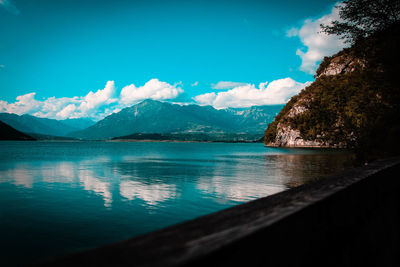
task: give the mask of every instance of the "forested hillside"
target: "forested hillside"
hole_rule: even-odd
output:
[[[353,45],[330,57],[326,57],[320,65],[316,73],[316,81],[291,99],[265,131],[265,144],[271,146],[316,147],[333,147],[354,148],[362,155],[399,153],[398,137],[400,136],[400,104],[399,75],[400,63],[399,50],[400,24],[398,19],[393,18],[391,22],[361,35],[358,30],[352,35],[348,31],[346,36]],[[346,1],[351,2],[369,2],[367,1]],[[400,8],[397,6],[397,14]]]

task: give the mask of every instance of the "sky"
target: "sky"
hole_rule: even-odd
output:
[[[176,103],[192,103],[223,108],[286,103],[290,98],[313,81],[317,65],[324,56],[329,56],[341,50],[345,45],[339,38],[320,33],[320,25],[338,19],[337,9],[333,8],[336,2],[327,0],[305,1],[282,0],[278,1],[232,0],[197,1],[109,0],[105,1],[73,0],[0,0],[0,112],[23,114],[59,119],[89,117],[97,120],[148,98]]]

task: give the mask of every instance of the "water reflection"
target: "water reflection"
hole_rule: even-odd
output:
[[[224,200],[229,201],[242,202],[276,193],[311,181],[330,173],[344,169],[352,164],[351,155],[341,154],[284,154],[282,155],[221,155],[208,159],[197,159],[177,158],[173,159],[163,158],[137,158],[127,157],[116,160],[103,156],[91,159],[72,162],[67,161],[43,162],[39,164],[21,163],[12,165],[7,169],[0,170],[1,179],[2,183],[7,181],[26,188],[32,188],[35,183],[43,183],[51,185],[58,183],[66,184],[66,186],[73,186],[77,184],[87,191],[94,193],[102,198],[106,207],[111,207],[113,202],[113,187],[118,189],[114,194],[118,194],[125,199],[130,200],[140,199],[150,206],[154,206],[168,200],[182,197],[178,192],[191,186],[197,193],[218,201]]]
[[[71,185],[76,181],[76,177],[81,182],[85,190],[90,190],[103,196],[106,203],[111,203],[111,195],[107,189],[109,184],[100,181],[94,177],[95,175],[92,170],[81,169],[81,164],[70,162],[51,162],[49,163],[43,163],[39,165],[29,163],[17,164],[13,165],[11,169],[0,170],[0,182],[7,182],[12,183],[18,186],[21,186],[32,189],[34,184],[44,183],[51,186],[57,183],[62,183]]]
[[[0,144],[0,235],[7,246],[0,251],[0,257],[14,263],[23,246],[24,260],[41,258],[101,245],[141,234],[226,208],[253,199],[270,195],[278,192],[316,179],[350,166],[352,161],[348,154],[328,153],[321,151],[278,149],[266,149],[260,144],[133,143],[85,142],[5,142]]]
[[[196,188],[211,196],[236,202],[243,202],[277,193],[285,189],[285,185],[275,182],[267,173],[263,173],[263,156],[250,156],[240,155],[238,156],[219,156],[216,164],[211,169],[210,167],[208,175],[200,175]]]
[[[354,155],[346,153],[323,153],[319,154],[299,154],[277,155],[264,155],[264,172],[268,174],[270,177],[275,179],[275,182],[284,185],[288,188],[292,188],[307,183],[323,178],[325,176],[333,174],[354,166]]]
[[[9,170],[8,170],[4,173],[5,174],[1,173],[2,177],[4,174],[4,177],[8,178],[8,180],[12,180],[14,184],[19,186],[23,186],[27,188],[32,188],[34,180],[30,170],[23,165],[23,168],[17,168]]]
[[[43,182],[50,183],[71,183],[73,182],[75,177],[76,177],[76,169],[73,163],[71,162],[60,162],[56,164],[44,164],[41,168],[41,174],[36,175],[38,176],[42,175],[42,178]]]
[[[79,170],[78,174],[79,180],[83,186],[86,191],[91,191],[98,195],[102,196],[104,201],[104,206],[109,207],[111,207],[112,201],[112,194],[110,191],[110,183],[101,181],[100,179],[94,177],[96,176],[92,170],[88,170],[84,169],[85,170]]]
[[[138,181],[122,181],[120,184],[120,195],[130,200],[135,200],[133,199],[138,198],[146,202],[147,205],[154,206],[169,199],[172,199],[177,197],[176,185],[172,184],[148,184],[142,183]]]
[[[216,195],[220,198],[232,200],[233,201],[242,202],[274,194],[284,190],[286,186],[278,185],[264,184],[260,184],[255,181],[242,182],[238,179],[236,179],[229,184],[229,186],[226,186],[226,177],[220,176],[214,176],[208,182],[202,181],[198,183],[197,188],[202,191]]]

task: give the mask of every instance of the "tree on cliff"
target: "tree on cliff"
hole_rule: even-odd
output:
[[[325,58],[318,69],[315,82],[311,84],[290,100],[266,130],[264,140],[267,145],[284,145],[287,136],[292,132],[297,131],[300,135],[291,134],[300,140],[321,142],[321,144],[335,147],[339,145],[348,148],[354,148],[360,159],[369,159],[400,154],[400,143],[398,139],[400,135],[400,76],[397,72],[400,68],[399,52],[400,42],[400,0],[348,0],[337,6],[340,10],[340,21],[335,21],[329,26],[322,25],[324,31],[330,34],[336,34],[352,43],[351,47],[344,49],[335,55]],[[323,74],[329,66],[343,66],[343,71],[335,75]],[[304,111],[296,115],[292,111],[300,107]]]
[[[400,17],[400,0],[345,0],[337,6],[335,7],[339,9],[339,15],[342,21],[333,21],[331,25],[325,25],[321,24],[322,31],[328,34],[334,34],[340,36],[348,42],[354,43],[361,38],[367,37],[377,31],[383,30],[390,27],[394,24],[399,23]]]

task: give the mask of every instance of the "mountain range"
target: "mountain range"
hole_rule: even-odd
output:
[[[66,136],[68,133],[86,128],[96,123],[89,119],[75,119],[57,120],[53,119],[41,118],[26,114],[22,115],[13,114],[9,113],[0,113],[0,121],[4,122],[13,128],[21,132],[29,134],[36,134],[56,136]]]
[[[164,134],[168,133],[193,134],[204,133],[209,135],[225,133],[259,133],[261,138],[266,127],[280,111],[283,105],[260,106],[255,106],[248,108],[241,108],[235,109],[231,108],[218,110],[210,106],[186,105],[181,105],[168,103],[152,100],[144,100],[143,102],[124,109],[117,113],[112,114],[93,125],[83,130],[72,132],[68,136],[82,139],[101,140],[138,133],[155,133]]]
[[[185,140],[207,140],[211,141],[226,140],[240,141],[245,140],[251,141],[258,140],[262,137],[265,129],[283,107],[283,105],[255,106],[247,108],[216,109],[210,106],[188,105],[181,105],[151,100],[145,100],[142,102],[112,114],[97,122],[86,119],[72,119],[60,120],[41,118],[30,115],[21,115],[5,113],[0,113],[0,120],[15,129],[40,140],[46,139],[57,140],[68,138],[91,140],[106,140],[121,137],[126,140],[130,138],[140,140],[144,137],[136,134],[147,134],[145,137],[161,138]],[[164,134],[161,136],[150,134]]]

